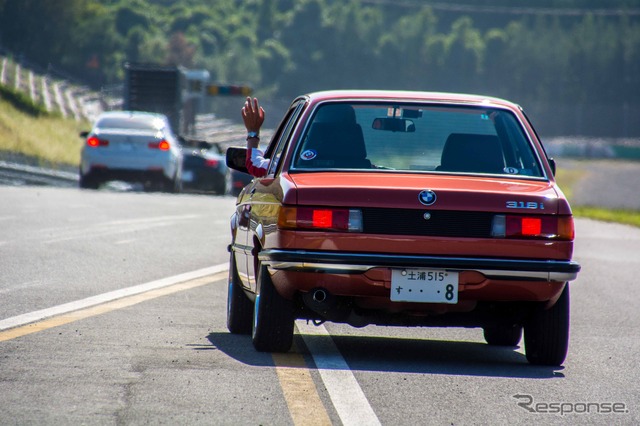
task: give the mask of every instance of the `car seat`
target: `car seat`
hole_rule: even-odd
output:
[[[297,161],[297,167],[306,168],[371,168],[371,164],[367,157],[362,128],[357,123],[337,123],[315,122],[311,127]]]
[[[498,136],[489,135],[453,133],[449,135],[445,143],[441,158],[441,164],[435,170],[442,171],[480,173],[503,173],[505,165],[503,153]]]

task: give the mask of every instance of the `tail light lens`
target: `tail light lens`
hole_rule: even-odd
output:
[[[170,149],[170,144],[167,140],[162,140],[158,142],[149,142],[148,147],[151,149],[158,149],[162,151],[166,151]]]
[[[87,146],[95,148],[100,147],[104,147],[109,145],[109,141],[104,139],[100,139],[96,136],[92,136],[87,139],[86,144]]]
[[[498,238],[532,238],[536,239],[573,240],[575,236],[574,225],[572,216],[530,216],[508,215],[496,215],[493,220],[492,227],[492,236]]]
[[[214,168],[218,166],[219,162],[218,160],[214,159],[207,159],[205,162],[205,166]]]
[[[297,229],[327,231],[352,232],[362,232],[363,224],[361,210],[356,209],[313,207],[282,207],[279,212],[278,225],[279,229]]]

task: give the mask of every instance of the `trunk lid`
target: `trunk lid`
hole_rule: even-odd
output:
[[[328,172],[324,173],[298,173],[289,175],[295,186],[295,200],[285,198],[285,203],[293,202],[302,205],[336,206],[387,209],[405,209],[409,210],[475,212],[545,214],[571,214],[568,205],[554,183],[546,180],[520,179],[508,179],[496,177],[397,173],[339,173]],[[432,191],[436,200],[430,205],[423,204],[419,199],[422,191]]]

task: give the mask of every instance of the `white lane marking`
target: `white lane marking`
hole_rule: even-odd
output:
[[[315,326],[304,321],[297,321],[296,325],[306,344],[313,358],[333,404],[344,426],[357,425],[377,425],[381,424],[349,367],[337,348],[324,326]]]
[[[135,286],[113,291],[60,305],[12,317],[0,321],[0,330],[4,330],[21,326],[48,318],[53,316],[65,314],[70,312],[89,307],[106,303],[121,298],[138,294],[184,282],[225,271],[228,267],[227,263],[218,265],[164,278]]]
[[[325,327],[309,325],[306,321],[297,321],[296,325],[310,351],[320,375],[335,408],[344,426],[357,425],[380,425],[380,422],[346,362],[333,342]],[[0,331],[22,326],[48,318],[106,303],[118,299],[170,286],[179,283],[222,272],[228,269],[228,263],[189,272],[131,287],[114,291],[68,303],[0,320]],[[313,338],[319,336],[323,338]]]

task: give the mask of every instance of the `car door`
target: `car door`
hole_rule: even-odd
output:
[[[247,253],[247,268],[249,284],[253,292],[257,288],[256,278],[259,269],[258,255],[263,245],[267,233],[274,229],[277,225],[280,196],[279,173],[281,169],[281,158],[284,154],[299,118],[306,104],[304,99],[300,99],[293,103],[274,136],[266,154],[271,159],[267,174],[263,177],[255,180],[247,187],[248,201],[248,207],[242,211],[248,216],[247,231],[247,246],[251,248]]]
[[[235,218],[234,216],[235,223],[231,226],[235,228],[235,237],[232,243],[232,253],[235,258],[237,272],[241,280],[244,287],[250,288],[249,281],[249,276],[247,266],[247,261],[248,253],[251,249],[247,244],[251,206],[249,192],[250,187],[246,187],[240,195],[240,200],[236,207]]]

